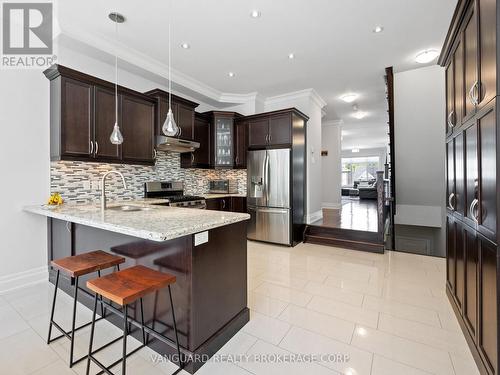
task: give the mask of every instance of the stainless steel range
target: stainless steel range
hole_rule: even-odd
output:
[[[183,183],[178,181],[153,181],[144,183],[144,194],[145,198],[154,198],[159,199],[159,203],[152,203],[155,205],[159,205],[177,207],[192,208],[205,209],[206,205],[205,198],[200,196],[184,195]]]

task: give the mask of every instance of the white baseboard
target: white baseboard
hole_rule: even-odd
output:
[[[322,202],[322,208],[339,209],[341,208],[342,204],[340,203],[334,203],[326,202]]]
[[[42,282],[46,282],[48,279],[48,266],[41,266],[33,269],[21,272],[0,277],[0,295],[16,289],[22,288],[24,287]]]
[[[318,210],[318,211],[308,214],[307,213],[306,219],[306,223],[309,224],[318,220],[322,219],[322,210]]]

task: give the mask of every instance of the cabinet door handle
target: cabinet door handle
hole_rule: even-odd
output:
[[[472,95],[473,95],[474,102],[476,106],[479,105],[480,99],[479,101],[480,87],[480,83],[477,79],[474,84],[473,89]]]
[[[267,133],[265,137],[266,143],[269,143],[269,136]]]
[[[182,128],[181,127],[178,128],[178,130],[179,128],[178,133],[179,138],[182,134]]]
[[[93,141],[90,141],[90,154],[92,155],[94,151],[94,145]]]
[[[96,140],[95,142],[95,155],[97,156],[99,148],[98,142]]]
[[[154,147],[153,149],[153,159],[156,160],[157,158],[157,151]]]
[[[448,206],[451,210],[455,210],[455,206],[454,208],[452,201],[454,199],[455,195],[455,193],[451,193],[448,198]]]
[[[469,210],[470,214],[475,222],[478,223],[478,215],[476,209],[478,205],[479,202],[477,198],[473,200],[469,208]]]
[[[450,129],[452,129],[455,127],[455,123],[454,125],[452,121],[452,117],[454,114],[454,110],[452,110],[449,114],[447,119],[447,123]]]
[[[223,199],[222,202],[222,207],[224,210],[226,206],[225,202],[225,199]]]
[[[239,158],[240,157],[236,156],[235,161],[236,164],[238,164],[239,160]]]
[[[194,153],[191,153],[191,162],[193,165],[195,161],[195,157]]]
[[[272,136],[270,133],[269,138],[269,143],[273,142],[272,141]]]
[[[469,98],[471,103],[475,106],[478,106],[477,99],[474,92],[476,88],[477,84],[478,86],[478,81],[476,80],[471,87],[468,93]]]

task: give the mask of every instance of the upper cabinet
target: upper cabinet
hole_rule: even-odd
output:
[[[248,146],[252,149],[276,147],[274,148],[287,147],[291,147],[293,142],[293,119],[294,115],[304,118],[307,122],[307,116],[295,109],[287,109],[250,116],[246,117],[245,120],[248,124]]]
[[[199,142],[201,146],[193,152],[189,153],[181,153],[181,168],[202,168],[206,169],[210,168],[210,119],[203,114],[195,113],[194,122],[193,135],[194,141]]]
[[[234,162],[234,168],[246,168],[247,166],[248,139],[248,122],[244,120],[238,119],[234,125]]]
[[[121,145],[113,145],[109,140],[115,121],[115,101],[114,84],[60,65],[55,65],[43,72],[50,81],[50,120],[51,124],[50,145],[52,160],[67,160],[138,164],[154,164],[155,158],[154,146],[155,100],[138,92],[119,86],[118,91],[118,120],[125,142]]]
[[[188,140],[195,140],[195,109],[199,104],[175,95],[171,95],[171,105],[174,118],[179,128],[179,132],[176,137]],[[169,93],[163,90],[156,89],[146,92],[145,94],[152,97],[156,100],[156,117],[155,128],[156,135],[162,135],[162,126],[166,119],[169,107]]]
[[[453,38],[448,37],[440,59],[440,64],[446,66],[446,84],[447,106],[446,113],[447,117],[446,126],[448,135],[470,120],[497,95],[496,29],[497,7],[495,0],[465,0],[459,2],[460,14],[463,18],[461,23],[456,25]]]

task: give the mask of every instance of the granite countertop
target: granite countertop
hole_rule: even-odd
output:
[[[202,196],[206,199],[212,199],[228,197],[242,197],[246,198],[246,195],[237,193],[232,194],[226,193],[222,193],[214,194],[211,193],[207,194],[202,194]]]
[[[144,201],[140,200],[131,202],[116,202],[108,204],[108,209],[103,213],[98,205],[77,205],[65,204],[61,206],[51,207],[44,205],[29,206],[24,207],[24,211],[49,217],[132,236],[160,242],[243,221],[248,220],[250,215],[241,213],[161,206],[152,206],[153,200]],[[135,211],[127,212],[109,209],[121,205],[145,207],[146,211]]]

